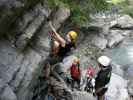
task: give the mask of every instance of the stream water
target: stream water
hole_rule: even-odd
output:
[[[109,57],[111,57],[111,58],[114,63],[124,66],[122,65],[129,65],[133,64],[133,37],[131,38],[129,38],[124,41],[123,42],[121,45],[108,51],[109,52],[106,52]]]

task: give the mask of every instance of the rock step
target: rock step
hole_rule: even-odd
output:
[[[95,96],[94,98],[92,94],[85,92],[81,92],[77,91],[72,93],[73,97],[73,100],[96,100]]]

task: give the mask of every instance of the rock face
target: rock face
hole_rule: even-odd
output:
[[[29,50],[27,55],[22,54],[18,52],[15,48],[11,47],[12,44],[7,41],[3,40],[4,41],[0,41],[1,47],[0,54],[2,58],[0,60],[1,65],[0,68],[0,79],[4,80],[5,84],[7,84],[7,86],[6,87],[2,87],[1,94],[2,100],[16,100],[18,99],[16,98],[21,98],[18,100],[22,100],[26,99],[21,97],[23,96],[26,97],[28,95],[27,92],[28,91],[30,91],[27,88],[30,84],[31,83],[33,74],[35,70],[38,66],[39,62],[41,61],[41,57],[38,53],[33,50]],[[24,91],[26,92],[21,92]],[[16,99],[14,99],[15,97]],[[32,59],[33,58],[35,59]],[[11,97],[12,96],[14,97]]]
[[[3,92],[2,93],[0,97],[1,100],[17,100],[17,98],[15,94],[9,86],[5,87]]]
[[[114,46],[118,44],[124,40],[124,36],[122,36],[119,30],[111,30],[109,35],[108,38],[109,42],[108,40],[108,47],[111,48]]]
[[[43,52],[44,49],[45,51],[45,49],[48,45],[48,41],[47,43],[48,38],[48,33],[51,31],[51,28],[48,21],[47,23],[46,21],[45,25],[42,26],[41,31],[37,33],[38,35],[36,38],[37,41],[36,42],[37,48],[41,49],[39,50]],[[70,10],[66,8],[62,9],[61,7],[60,10],[59,8],[55,14],[54,13],[54,18],[50,20],[52,20],[52,23],[56,30],[58,30],[63,22],[64,22],[67,17],[70,16]],[[47,34],[43,34],[46,33],[47,33]]]
[[[52,11],[53,10],[48,7],[48,3],[47,0],[33,0],[35,1],[29,0],[4,0],[0,1],[0,8],[2,8],[0,14],[0,36],[1,34],[0,45],[1,48],[0,51],[0,100],[31,100],[33,93],[32,89],[34,85],[39,74],[40,67],[40,63],[45,59],[48,54],[49,46],[49,41],[48,32],[51,30],[48,24],[47,19],[50,15]],[[66,8],[59,8],[58,10],[54,12],[55,17],[52,20],[52,24],[57,27],[54,28],[58,29],[61,25],[70,15],[70,10]],[[30,43],[31,43],[30,46],[26,46]]]
[[[15,24],[19,18],[20,17],[22,17],[24,13],[32,8],[38,3],[40,2],[36,0],[34,2],[31,0],[1,0],[0,3],[1,12],[0,21],[0,33],[3,34],[10,32],[11,32]],[[7,31],[8,30],[10,31]]]

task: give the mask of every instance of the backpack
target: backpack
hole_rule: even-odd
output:
[[[72,78],[77,79],[81,78],[80,77],[80,69],[78,65],[72,64],[71,69],[71,74]]]

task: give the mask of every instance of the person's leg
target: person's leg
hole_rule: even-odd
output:
[[[103,94],[101,97],[101,100],[104,100],[105,96]]]
[[[100,100],[100,96],[97,96],[97,100]]]
[[[54,65],[60,62],[61,62],[61,58],[59,57],[52,56],[48,56],[45,61],[47,61],[45,62],[51,64],[49,65]]]
[[[80,79],[77,79],[78,90],[79,89],[80,91]]]
[[[44,76],[47,80],[48,79],[50,75],[50,64],[48,63],[46,64],[45,65],[43,69],[44,75]]]
[[[105,98],[105,94],[108,89],[109,88],[103,88],[99,94],[98,95],[98,100],[104,100]]]
[[[72,90],[73,92],[75,85],[75,81],[72,77],[72,83],[71,81],[72,85],[71,83]]]
[[[43,63],[43,69],[44,77],[47,78],[48,78],[51,72],[51,69],[53,65],[58,63],[60,60],[60,59],[50,56],[48,56]]]
[[[131,100],[133,100],[133,96],[131,94],[130,99]]]
[[[88,91],[91,92],[91,80],[92,79],[88,78]]]
[[[104,100],[104,95],[100,96],[98,96],[98,100]]]
[[[84,90],[87,91],[88,85],[88,77],[87,77],[85,82],[85,86]]]

